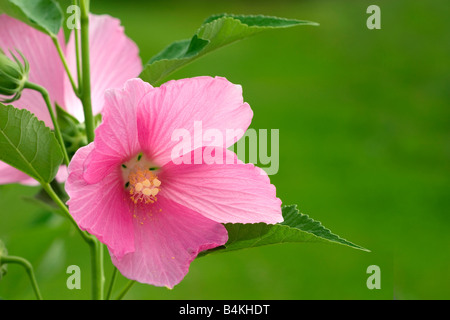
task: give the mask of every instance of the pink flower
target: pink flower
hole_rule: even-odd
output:
[[[264,222],[270,224],[282,221],[281,202],[276,196],[276,190],[262,170],[251,164],[245,164],[238,160],[234,153],[225,149],[235,143],[247,129],[253,116],[250,106],[243,102],[241,86],[232,84],[224,78],[199,77],[168,82],[157,89],[138,79],[128,80],[122,90],[107,90],[102,124],[97,128],[95,142],[78,150],[70,165],[66,189],[70,197],[68,204],[70,212],[80,227],[94,235],[108,247],[114,264],[125,277],[145,283],[171,288],[182,280],[188,271],[190,263],[200,251],[212,248],[225,244],[228,238],[227,231],[221,223],[249,223]],[[179,142],[172,139],[172,133],[180,127],[193,135],[195,122],[200,120],[204,130],[213,129],[226,137],[227,130],[241,131],[240,136],[224,138],[222,142],[212,141],[201,146],[194,142],[185,150],[184,163],[180,163],[180,158],[172,159],[172,151]],[[223,161],[207,164],[201,157],[208,148],[210,154],[219,159],[232,159],[232,163]]]
[[[30,81],[47,88],[53,103],[56,102],[81,121],[84,121],[82,105],[73,92],[72,88],[56,49],[50,37],[21,22],[2,13],[0,17],[0,47],[8,54],[8,50],[20,50],[30,63]],[[124,33],[119,20],[106,15],[90,15],[90,50],[91,70],[92,102],[94,114],[100,113],[104,103],[104,91],[109,88],[120,88],[127,79],[138,76],[142,69],[137,47]],[[41,96],[37,92],[30,90],[24,90],[21,98],[12,104],[18,108],[25,108],[33,113],[49,127],[53,127],[47,108]],[[16,169],[0,161],[0,184],[13,183],[17,182],[31,184],[35,181]],[[76,79],[76,63],[74,34],[72,33],[66,46],[62,29],[58,36],[72,74]]]

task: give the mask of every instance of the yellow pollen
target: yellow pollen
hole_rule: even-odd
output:
[[[154,171],[148,169],[147,166],[141,166],[140,164],[136,164],[128,173],[128,180],[126,186],[129,192],[130,198],[135,204],[140,203],[153,203],[157,200],[156,196],[160,191],[161,181],[157,179]]]
[[[150,181],[147,179],[142,182],[143,186],[148,187],[152,186],[151,185]]]
[[[159,189],[158,188],[155,188],[151,189],[151,193],[154,197],[155,196],[159,193]]]
[[[152,195],[153,191],[152,193],[152,189],[148,188],[146,188],[142,190],[142,194],[146,195],[147,196]]]

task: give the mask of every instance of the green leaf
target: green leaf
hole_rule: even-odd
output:
[[[0,103],[0,160],[22,171],[42,183],[50,183],[54,178],[63,159],[62,151],[53,133],[49,128],[45,126],[44,122],[40,121],[26,109],[17,109],[12,106],[5,106]]]
[[[199,257],[213,252],[224,252],[273,244],[300,242],[313,242],[334,243],[369,252],[369,250],[344,239],[333,233],[319,222],[314,220],[308,216],[299,212],[296,205],[291,205],[282,207],[282,212],[284,221],[278,224],[272,225],[262,223],[250,224],[225,224],[229,237],[228,241],[224,246],[202,252]]]
[[[5,13],[10,16],[20,20],[41,31],[51,36],[56,36],[58,33],[63,23],[64,15],[58,2],[51,0],[0,0],[0,13]]]
[[[288,19],[258,15],[252,16],[221,14],[208,17],[191,39],[188,39],[174,42],[152,58],[144,67],[144,69],[140,76],[143,80],[155,85],[173,72],[204,55],[217,49],[261,32],[267,30],[303,25],[317,25],[317,23],[292,19]]]
[[[62,108],[57,104],[55,104],[56,108],[56,113],[58,121],[60,128],[66,128],[74,126],[81,124],[80,123],[77,118],[72,115]]]

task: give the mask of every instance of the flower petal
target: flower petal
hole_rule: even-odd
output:
[[[17,169],[1,161],[0,162],[0,185],[2,184],[19,183],[27,185],[38,185],[38,182],[24,173]]]
[[[263,170],[251,164],[243,164],[233,152],[225,149],[215,148],[211,151],[206,148],[194,150],[190,155],[190,164],[176,164],[172,162],[167,164],[162,168],[158,179],[162,181],[161,194],[199,213],[208,218],[221,223],[254,223],[261,222],[272,224],[283,221],[281,210],[281,200],[276,197],[276,187],[271,184],[267,175]],[[207,161],[207,152],[213,155],[220,164]]]
[[[249,105],[243,102],[241,86],[232,84],[224,78],[198,77],[194,78],[170,81],[160,87],[153,90],[144,97],[138,107],[138,121],[139,139],[141,146],[145,152],[153,161],[161,166],[170,161],[175,146],[179,144],[177,134],[181,130],[188,133],[189,137],[192,141],[182,152],[187,153],[199,146],[215,145],[223,147],[229,147],[242,137],[251,122],[253,113]],[[206,141],[202,141],[203,135],[207,130],[217,132],[221,139]]]
[[[141,207],[135,214],[134,229],[136,239],[135,252],[128,253],[121,259],[112,254],[112,262],[125,277],[144,283],[171,288],[180,282],[188,272],[190,263],[197,255],[201,251],[209,249],[225,244],[228,238],[227,232],[224,226],[206,218],[195,212],[163,197],[158,197],[157,201],[151,205],[151,210],[144,211]]]
[[[40,185],[38,181],[17,169],[1,161],[0,162],[0,185],[4,184],[19,183],[23,185],[34,186]],[[55,178],[59,182],[64,183],[67,178],[67,167],[64,165],[60,165],[59,169]]]
[[[125,192],[120,171],[112,172],[97,184],[88,184],[83,178],[84,164],[92,151],[94,146],[93,142],[87,146],[79,149],[74,156],[69,166],[69,175],[66,184],[66,190],[70,198],[68,204],[70,213],[82,230],[86,230],[97,237],[102,243],[106,244],[111,252],[117,257],[121,257],[125,254],[134,250],[134,242],[132,216],[128,206],[128,199]]]
[[[20,21],[8,16],[5,14],[0,14],[0,47],[11,59],[10,50],[21,60],[21,59],[15,50],[19,50],[26,58],[30,66],[29,81],[40,85],[46,88],[49,93],[51,101],[61,104],[64,102],[63,96],[64,92],[63,85],[64,70],[56,49],[50,37]],[[22,93],[20,99],[12,103],[16,108],[29,110],[32,113],[40,120],[44,121],[48,127],[53,128],[53,124],[45,103],[40,93],[33,90],[25,89]],[[29,185],[38,185],[36,181],[18,170],[0,161],[0,184],[15,183],[19,183]],[[64,46],[64,38],[62,30],[57,37]]]
[[[50,37],[20,21],[3,14],[0,17],[0,47],[10,58],[9,49],[17,56],[16,49],[20,51],[28,61],[30,66],[29,81],[37,84],[46,88],[49,93],[51,100],[61,105],[64,101],[63,95],[64,93],[63,81],[64,77],[64,69],[55,46]],[[35,114],[37,118],[45,122],[47,126],[53,128],[50,116],[45,103],[41,95],[37,92],[33,90],[25,89],[22,94],[20,99],[12,104],[17,108],[22,109],[26,109]],[[61,31],[58,36],[61,43],[64,45],[64,40],[63,31]]]
[[[136,115],[136,109],[138,102],[152,87],[148,84],[139,79],[131,79],[126,82],[122,90],[111,89],[106,91],[105,95],[106,101],[103,113],[103,123],[96,129],[95,146],[91,154],[89,163],[84,174],[84,179],[90,183],[96,183],[116,167],[119,167],[122,162],[137,154],[140,150],[138,139]]]
[[[142,66],[137,45],[125,35],[124,29],[120,24],[120,20],[107,15],[96,15],[90,14],[89,35],[91,78],[92,106],[94,115],[100,113],[104,104],[104,93],[106,89],[113,88],[121,88],[126,80],[137,77],[142,70]],[[65,87],[65,103],[66,109],[80,121],[84,121],[83,109],[80,101],[73,92],[70,82],[66,78]],[[75,40],[74,33],[72,33],[67,44],[67,59],[69,67],[76,80],[76,67]]]

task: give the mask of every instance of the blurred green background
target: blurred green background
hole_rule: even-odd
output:
[[[284,204],[298,204],[301,210],[343,237],[373,251],[368,253],[337,245],[313,244],[290,244],[269,246],[204,257],[194,261],[186,278],[172,290],[137,284],[128,292],[127,299],[450,299],[449,173],[450,41],[450,8],[446,1],[275,1],[107,1],[91,0],[91,8],[94,13],[105,13],[120,18],[127,34],[138,44],[144,63],[172,41],[191,37],[206,17],[214,13],[262,14],[320,22],[320,27],[305,26],[267,32],[214,52],[173,74],[172,79],[202,75],[223,76],[243,86],[244,97],[254,110],[253,128],[280,129],[280,171],[271,177]],[[11,254],[25,257],[34,264],[44,299],[90,299],[90,273],[89,250],[69,223],[23,199],[37,193],[39,188],[11,185],[0,187],[0,237],[6,244]],[[22,268],[10,264],[8,274],[0,283],[0,297],[7,299],[34,299],[33,293]],[[66,289],[66,267],[73,264],[80,266],[82,273],[82,290]],[[381,7],[381,30],[370,30],[366,27],[367,7],[375,3]],[[368,265],[378,265],[381,269],[381,290],[369,290],[366,286]],[[112,270],[109,256],[105,250],[106,279],[108,283]],[[128,282],[120,276],[115,293]]]

